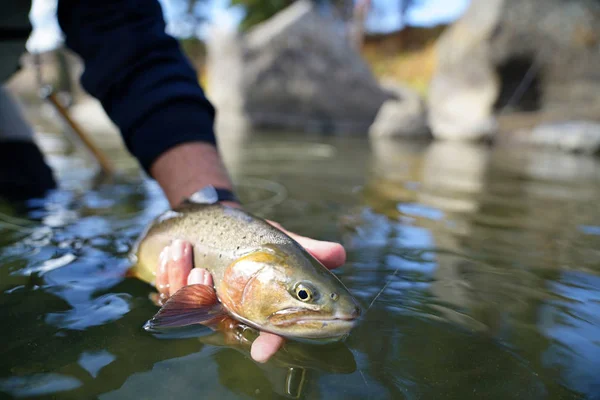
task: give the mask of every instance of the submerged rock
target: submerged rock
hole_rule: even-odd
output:
[[[474,139],[491,136],[496,130],[496,116],[520,113],[537,114],[536,120],[544,123],[573,120],[600,120],[600,79],[597,71],[600,64],[600,2],[593,0],[473,0],[465,15],[442,35],[437,48],[438,68],[432,80],[429,95],[429,121],[434,135],[439,138]]]
[[[529,131],[522,132],[516,135],[523,141],[533,145],[556,148],[570,152],[592,154],[600,152],[600,122],[584,121],[567,121],[541,124]]]
[[[255,27],[243,35],[230,31],[213,29],[208,42],[208,55],[209,95],[218,110],[218,126],[234,121],[237,127],[265,129],[279,129],[326,132],[331,133],[366,133],[384,101],[390,97],[379,85],[367,65],[349,41],[342,22],[319,10],[313,2],[306,0],[299,0],[267,21]]]
[[[419,94],[409,88],[391,83],[385,83],[384,88],[395,97],[386,101],[379,110],[374,123],[370,127],[369,133],[371,137],[420,137],[427,136],[429,132],[427,124],[426,110],[425,105]]]

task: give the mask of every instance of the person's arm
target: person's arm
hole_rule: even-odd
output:
[[[151,174],[158,182],[172,206],[176,205],[184,199],[205,186],[210,185],[221,188],[232,189],[232,185],[217,149],[212,145],[204,143],[185,143],[170,149],[158,157],[151,167]]]
[[[58,0],[58,19],[66,37],[66,44],[83,58],[85,69],[82,80],[83,87],[101,102],[108,115],[119,128],[128,149],[139,161],[141,165],[160,185],[173,207],[184,198],[209,184],[216,187],[231,188],[231,183],[217,149],[213,130],[214,110],[201,89],[195,72],[183,55],[176,40],[166,34],[161,8],[157,1],[139,0]],[[288,232],[325,265],[333,267],[344,264],[345,250],[338,244],[301,237]],[[283,343],[283,338],[263,332],[252,344],[252,357],[258,361],[267,361]],[[169,285],[196,283],[190,259],[183,263],[174,256],[172,272],[168,273]]]
[[[137,158],[144,170],[157,180],[172,205],[206,185],[231,187],[231,183],[220,160],[213,129],[215,111],[199,85],[197,74],[183,54],[177,41],[166,33],[162,11],[158,1],[138,0],[58,0],[58,21],[65,35],[67,45],[83,59],[85,68],[81,81],[84,88],[100,101],[108,115],[118,127],[128,150]]]

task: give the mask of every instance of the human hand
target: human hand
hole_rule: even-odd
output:
[[[213,288],[212,276],[205,268],[193,268],[192,244],[177,240],[161,252],[159,265],[156,275],[156,286],[163,301],[175,293],[184,286],[194,284],[203,284]],[[268,221],[274,226],[286,233],[300,244],[310,253],[328,268],[332,269],[340,266],[345,262],[346,254],[341,244],[316,240],[298,235],[287,231],[275,222]],[[284,339],[277,335],[261,331],[259,337],[252,343],[251,356],[257,362],[265,362],[277,352],[284,343]]]

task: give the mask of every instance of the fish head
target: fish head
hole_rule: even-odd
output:
[[[337,340],[345,337],[356,324],[361,312],[360,306],[349,291],[338,278],[311,255],[298,245],[286,249],[279,245],[267,245],[237,260],[228,267],[221,283],[221,301],[233,314],[243,321],[260,329],[292,339],[324,342]]]

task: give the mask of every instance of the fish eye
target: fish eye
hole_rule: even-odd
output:
[[[310,301],[312,300],[314,296],[312,290],[307,286],[303,284],[298,284],[295,289],[296,297],[300,300],[306,302]]]

